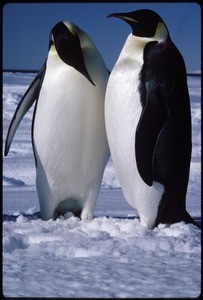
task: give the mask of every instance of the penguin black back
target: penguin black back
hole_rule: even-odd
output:
[[[185,65],[182,55],[171,40],[168,28],[160,16],[154,11],[145,9],[126,13],[114,13],[109,16],[122,19],[132,27],[132,33],[128,37],[109,80],[106,93],[106,100],[107,132],[110,138],[110,147],[115,158],[115,164],[126,199],[131,205],[138,209],[142,223],[152,228],[160,223],[172,223],[182,221],[195,223],[186,210],[186,196],[189,174],[192,144],[191,139],[191,119],[190,102],[187,84],[187,77]],[[131,160],[135,159],[134,165],[123,159],[123,153],[127,153]],[[119,141],[115,136],[122,132],[125,126],[125,138],[121,137]],[[126,111],[128,115],[124,118],[121,111]],[[130,88],[124,94],[126,83]],[[112,99],[115,95],[119,98],[116,102]],[[132,138],[134,142],[133,150],[131,145]],[[119,147],[113,144],[120,142]],[[117,114],[109,112],[116,110]],[[135,156],[131,156],[134,149]],[[126,70],[126,79],[123,74]],[[135,128],[134,137],[132,128]],[[118,106],[123,104],[123,109]],[[132,173],[135,177],[133,182]],[[126,97],[125,102],[122,97]]]
[[[174,223],[182,220],[194,223],[193,219],[189,215],[186,211],[186,196],[189,174],[192,144],[191,139],[191,119],[190,102],[187,84],[187,76],[184,61],[180,53],[169,37],[162,44],[154,41],[147,44],[144,50],[144,62],[143,67],[140,73],[140,87],[141,103],[144,109],[149,94],[154,96],[150,97],[151,106],[158,107],[158,114],[148,114],[148,119],[143,130],[138,125],[138,130],[140,137],[140,141],[142,138],[142,146],[139,148],[139,135],[136,136],[137,145],[136,152],[136,156],[140,166],[142,159],[145,160],[145,164],[153,162],[151,166],[152,181],[157,181],[161,183],[165,186],[165,191],[161,199],[156,222],[156,226],[160,223]],[[156,125],[158,122],[157,129],[157,133],[161,127],[158,139],[154,138],[151,144],[151,150],[148,143],[150,127],[152,123]],[[148,151],[152,156],[142,154]],[[150,117],[155,119],[150,121]],[[150,169],[148,165],[145,169]]]

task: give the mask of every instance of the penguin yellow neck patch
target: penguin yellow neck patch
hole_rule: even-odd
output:
[[[167,39],[168,35],[167,29],[166,29],[165,25],[161,22],[159,22],[157,26],[157,27],[154,37],[152,38],[158,41],[158,42],[165,41]]]

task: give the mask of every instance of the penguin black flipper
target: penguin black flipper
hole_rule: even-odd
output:
[[[136,160],[138,171],[140,175],[143,180],[147,185],[152,186],[153,182],[153,155],[155,150],[159,135],[166,121],[166,112],[164,107],[162,98],[160,88],[152,82],[148,82],[146,85],[146,103],[143,108],[141,116],[136,130],[135,139],[135,152]]]
[[[14,115],[9,127],[6,139],[5,146],[5,156],[8,154],[13,138],[18,127],[20,123],[24,116],[38,97],[39,96],[39,92],[42,84],[45,72],[46,66],[46,61],[39,71],[35,78],[24,95],[22,99],[19,103],[17,107]]]

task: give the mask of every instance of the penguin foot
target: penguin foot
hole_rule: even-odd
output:
[[[182,215],[174,217],[170,216],[165,216],[161,218],[157,223],[157,220],[155,226],[157,227],[161,224],[169,224],[169,225],[183,221],[184,222],[187,224],[192,224],[201,229],[201,225],[194,220],[187,211],[186,211],[182,213]]]
[[[93,212],[85,210],[83,210],[81,214],[81,220],[87,221],[91,221],[92,220],[94,216],[93,217]]]

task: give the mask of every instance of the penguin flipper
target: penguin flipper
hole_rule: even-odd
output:
[[[159,87],[158,87],[150,83],[150,87],[148,84],[146,92],[147,96],[146,103],[144,107],[136,130],[135,139],[135,153],[138,171],[141,177],[146,184],[150,186],[153,184],[153,156],[157,141],[160,133],[165,123],[166,119],[166,112],[164,106],[164,104]]]
[[[13,138],[18,127],[21,121],[36,99],[38,98],[40,89],[41,87],[45,72],[46,66],[46,62],[39,71],[35,78],[32,82],[28,89],[19,103],[17,107],[9,127],[6,139],[5,146],[5,156],[8,154]]]

